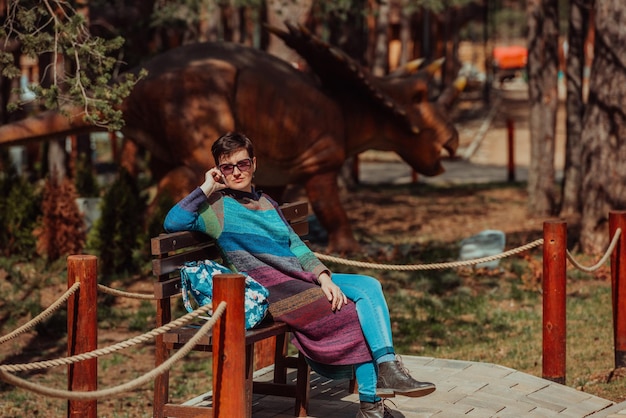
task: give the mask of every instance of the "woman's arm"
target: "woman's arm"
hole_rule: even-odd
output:
[[[330,271],[315,255],[311,250],[301,239],[289,225],[290,233],[290,248],[292,252],[298,259],[303,269],[309,272],[315,273],[316,277],[325,272],[330,275]]]
[[[164,221],[164,227],[167,232],[190,231],[203,231],[206,229],[202,220],[199,214],[203,206],[207,206],[207,197],[200,188],[197,188],[171,208]]]
[[[265,194],[264,195],[274,207],[287,227],[289,231],[290,250],[298,259],[304,271],[315,273],[316,278],[325,271],[330,277],[330,270],[321,262],[293,229],[282,212],[277,202],[273,200],[269,195]]]
[[[221,179],[221,173],[214,168],[206,172],[204,183],[189,194],[173,207],[168,213],[164,222],[164,227],[167,232],[188,231],[198,231],[206,233],[211,236],[216,237],[219,233],[221,223],[211,206],[207,197],[215,192],[225,188],[224,184],[219,182],[218,178]]]
[[[348,303],[348,300],[339,287],[332,280],[330,271],[315,255],[311,250],[290,227],[290,246],[291,250],[297,257],[304,270],[314,273],[318,283],[331,305],[332,311],[340,310],[344,305]]]
[[[348,300],[339,287],[332,281],[331,272],[317,257],[293,229],[286,219],[277,203],[266,195],[268,199],[278,212],[289,231],[290,247],[291,252],[298,258],[303,270],[314,273],[317,281],[329,302],[333,311],[339,310],[348,303]]]

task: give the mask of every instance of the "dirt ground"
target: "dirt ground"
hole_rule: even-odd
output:
[[[417,183],[411,185],[406,194],[389,193],[411,182],[411,170],[393,155],[369,152],[361,157],[361,179],[363,186],[354,191],[345,191],[344,204],[350,215],[356,235],[363,243],[368,255],[378,257],[379,261],[393,260],[396,255],[416,246],[424,247],[436,243],[453,243],[486,229],[500,229],[507,235],[507,248],[527,243],[541,236],[543,219],[529,219],[525,212],[526,196],[525,188],[517,183],[507,185],[506,117],[513,117],[515,124],[515,147],[517,181],[523,180],[528,161],[527,107],[524,100],[508,103],[496,102],[497,109],[478,106],[475,101],[461,102],[458,126],[461,138],[460,156],[466,159],[445,161],[449,174],[430,179],[419,177]],[[99,384],[101,388],[116,386],[149,371],[153,366],[154,358],[150,345],[122,351],[111,359],[100,361]],[[6,363],[28,362],[64,356],[61,336],[34,338],[28,334],[0,347],[0,354]],[[98,417],[134,417],[151,416],[151,384],[130,392],[128,397],[111,397],[98,402]],[[3,385],[3,393],[0,397],[0,415],[7,417],[23,417],[25,405],[33,403],[31,416],[62,416],[66,401],[51,401],[37,406],[35,400],[24,400],[21,395],[9,394],[11,388]],[[61,367],[47,373],[33,373],[27,379],[61,389],[65,388],[65,368]],[[120,328],[99,330],[99,346],[104,347],[137,335],[141,332]],[[149,280],[138,276],[137,280],[123,283],[128,291],[150,293],[153,288]],[[121,298],[116,303],[117,308],[131,312],[139,310],[141,303],[135,300]],[[52,295],[61,295],[63,288],[50,289]],[[454,187],[461,184],[476,183],[475,187]],[[50,377],[54,372],[60,377]]]

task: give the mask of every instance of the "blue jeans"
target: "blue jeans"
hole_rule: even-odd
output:
[[[332,273],[332,281],[338,285],[343,293],[356,304],[357,313],[363,333],[374,358],[374,362],[368,362],[355,365],[355,372],[358,384],[360,401],[373,402],[380,400],[376,396],[377,370],[376,362],[393,360],[395,355],[393,345],[389,313],[387,304],[379,281],[369,276],[353,274]]]

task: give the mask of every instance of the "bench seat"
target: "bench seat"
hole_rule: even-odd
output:
[[[262,340],[289,332],[289,328],[287,324],[280,322],[266,321],[254,329],[246,331],[246,342],[252,344]],[[185,326],[169,332],[163,335],[163,343],[167,345],[169,349],[179,349],[192,338],[200,327],[200,325],[195,326]],[[196,347],[196,350],[207,351],[211,351],[211,342],[212,336],[209,334],[204,336]]]

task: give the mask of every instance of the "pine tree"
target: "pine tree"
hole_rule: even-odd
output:
[[[17,256],[28,259],[35,255],[35,239],[32,232],[40,215],[40,203],[41,197],[37,192],[35,187],[19,176],[6,150],[0,150],[0,195],[6,197],[0,200],[0,254],[4,256]]]
[[[57,260],[64,255],[77,254],[82,252],[86,241],[86,234],[83,220],[76,204],[77,193],[73,184],[68,178],[59,182],[52,176],[47,179],[43,195],[41,225],[35,229],[34,234],[37,239],[37,252],[51,261]]]
[[[110,187],[103,197],[101,216],[94,228],[93,241],[89,244],[99,253],[101,271],[105,274],[128,272],[136,269],[137,265],[134,255],[141,242],[141,234],[143,230],[144,222],[145,200],[140,195],[139,189],[134,178],[125,169],[121,169],[116,180]]]

